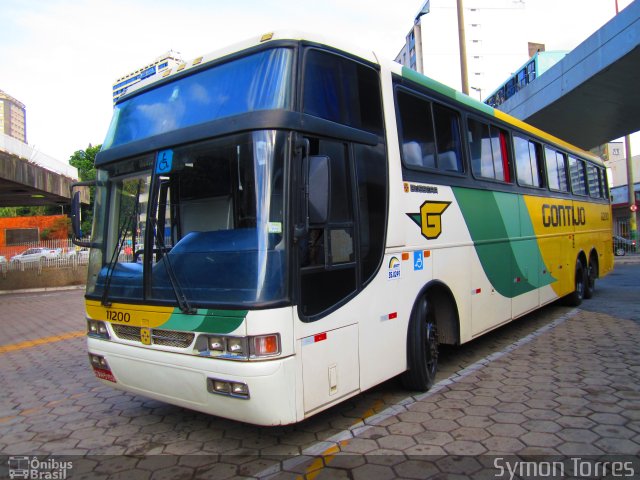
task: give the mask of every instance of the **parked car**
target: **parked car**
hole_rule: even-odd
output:
[[[10,262],[16,264],[23,264],[32,263],[43,262],[48,259],[51,259],[59,257],[61,249],[55,249],[41,248],[30,248],[23,252],[19,254],[15,255],[11,258]]]
[[[636,242],[617,235],[613,235],[613,247],[614,255],[619,256],[624,256],[627,252],[636,252]]]
[[[65,255],[66,257],[71,259],[75,258],[80,262],[82,263],[87,261],[89,257],[89,249],[85,247],[86,248],[73,249],[69,249],[69,250]]]

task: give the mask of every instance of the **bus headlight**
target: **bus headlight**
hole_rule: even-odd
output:
[[[87,331],[88,335],[95,338],[108,339],[110,338],[107,327],[105,322],[89,319],[87,321]]]
[[[227,346],[228,352],[234,355],[242,356],[246,356],[247,354],[246,342],[246,338],[238,337],[231,337],[227,339]]]
[[[246,360],[257,359],[276,356],[281,353],[280,334],[268,334],[263,335],[244,337],[217,335],[201,335],[196,343],[196,348],[201,355],[230,360]]]
[[[214,378],[207,378],[207,390],[211,393],[244,399],[250,399],[248,384],[242,382],[218,379]]]
[[[218,351],[222,352],[225,348],[224,343],[224,339],[221,337],[209,337],[208,342],[209,346],[209,350],[214,351]]]

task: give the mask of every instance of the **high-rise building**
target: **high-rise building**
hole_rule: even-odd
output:
[[[174,67],[183,64],[183,60],[179,57],[178,53],[171,50],[159,57],[153,62],[117,79],[112,86],[113,103],[120,97],[126,93],[129,87],[149,77],[156,75]]]
[[[464,18],[466,58],[470,95],[477,99],[483,99],[501,83],[512,70],[513,66],[523,63],[528,57],[528,40],[525,25],[525,3],[521,0],[464,0]],[[420,71],[420,63],[424,74],[456,89],[461,90],[457,5],[455,0],[430,0],[430,8],[427,14],[422,12],[416,17],[414,27],[407,35],[405,45],[399,53],[396,60],[405,66]]]
[[[27,144],[26,127],[26,112],[25,105],[1,90],[0,91],[0,132],[1,132],[22,142]]]

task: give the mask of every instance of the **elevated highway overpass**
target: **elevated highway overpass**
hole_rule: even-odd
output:
[[[73,182],[78,181],[78,173],[76,168],[52,158],[15,139],[0,133],[0,207],[51,205],[64,205],[69,203],[70,197],[70,187]],[[88,191],[81,194],[85,203],[88,203]]]
[[[499,109],[584,149],[590,149],[626,135],[640,130],[640,0],[636,0],[542,75],[500,105]]]

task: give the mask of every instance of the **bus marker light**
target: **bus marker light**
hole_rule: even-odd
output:
[[[472,296],[473,295],[480,294],[481,292],[481,288],[477,288],[477,289],[471,291]]]
[[[403,252],[402,255],[402,260],[404,261],[408,261],[409,259],[409,253],[407,252]]]
[[[322,333],[314,335],[314,343],[317,342],[323,341],[327,339],[327,333],[325,332],[323,333]]]
[[[264,42],[272,39],[273,37],[273,33],[271,32],[272,33],[267,33],[262,35],[260,41],[260,42]]]
[[[429,250],[424,250],[423,252],[424,258],[426,258],[430,257],[431,253]]]

